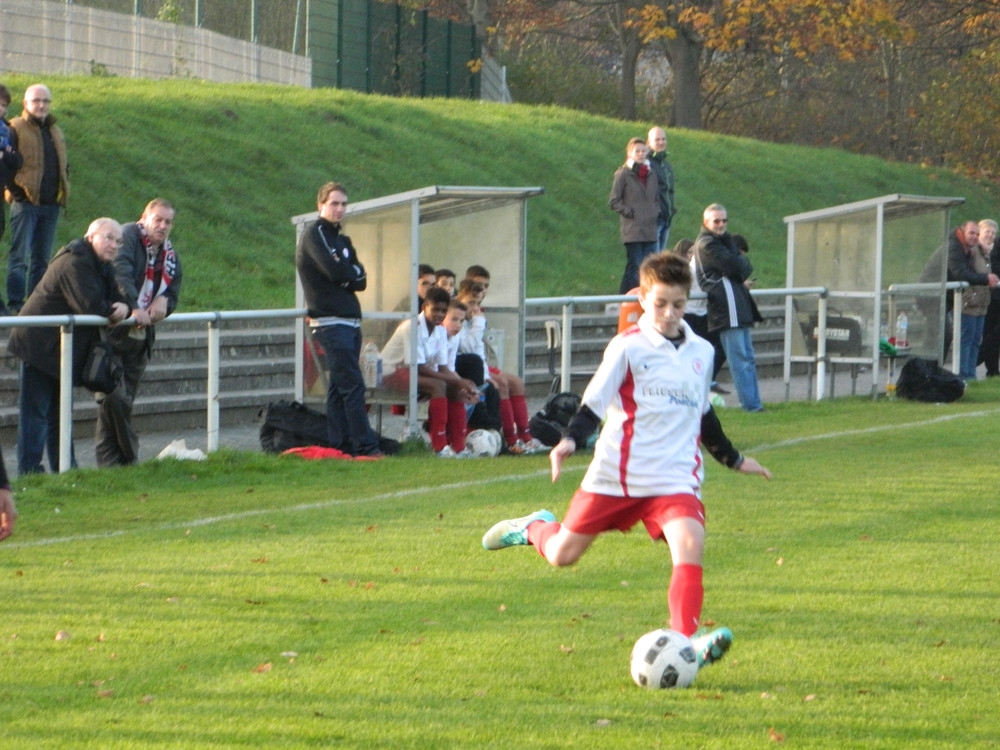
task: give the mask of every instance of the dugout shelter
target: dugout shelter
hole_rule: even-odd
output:
[[[527,198],[544,193],[542,187],[432,186],[349,204],[343,222],[344,232],[350,237],[368,274],[367,290],[359,295],[363,312],[362,337],[382,349],[401,320],[419,315],[416,287],[420,263],[453,270],[460,281],[469,265],[484,265],[491,273],[491,284],[484,305],[488,323],[487,335],[500,369],[523,375],[524,310],[527,234]],[[322,403],[326,386],[318,388],[313,368],[317,359],[310,359],[310,338],[303,319],[296,322],[296,398],[301,401],[318,396]],[[411,391],[407,399],[407,433],[416,432],[416,377],[411,377]],[[319,217],[315,211],[290,218],[296,230],[296,242],[305,225]],[[296,274],[296,306],[305,307],[301,285]],[[411,352],[416,350],[416,326],[412,326]],[[373,400],[391,400],[388,394],[370,394]]]
[[[881,371],[880,336],[888,331],[892,337],[900,311],[907,314],[909,347],[900,352],[901,356],[917,356],[941,361],[944,347],[946,260],[928,269],[928,262],[936,249],[948,239],[952,208],[965,202],[963,198],[894,194],[783,217],[787,227],[786,286],[792,289],[825,287],[828,295],[790,295],[786,298],[784,376],[787,393],[793,364],[803,363],[816,372],[816,400],[827,395],[826,366],[830,366],[830,394],[838,364],[850,367],[853,392],[860,371],[870,374],[873,399],[885,386],[890,370]]]

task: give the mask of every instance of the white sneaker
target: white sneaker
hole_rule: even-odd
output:
[[[532,438],[523,443],[524,448],[526,453],[530,454],[547,451],[547,446],[534,438]]]
[[[449,459],[458,457],[458,455],[448,444],[445,447],[436,453],[436,456],[440,458],[445,458]]]

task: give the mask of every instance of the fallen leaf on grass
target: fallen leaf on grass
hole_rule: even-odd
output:
[[[560,645],[561,652],[566,653],[572,653],[575,649],[575,642],[573,645],[569,646],[564,645]]]
[[[98,691],[97,696],[99,698],[109,698],[114,695],[114,691],[109,689],[110,690],[106,690]]]
[[[69,640],[72,636],[66,630],[61,630],[56,633],[55,638],[56,641],[62,641]]]
[[[769,730],[769,740],[779,743],[783,742],[785,739],[785,735],[776,731],[772,726]]]
[[[145,695],[137,702],[140,704],[148,704],[154,702],[154,696],[150,695]]]
[[[803,700],[806,702],[814,701],[816,697],[815,694],[810,694],[805,696]]]
[[[595,721],[595,726],[600,727],[606,727],[611,725],[611,720],[607,719],[599,719]]]
[[[284,651],[286,652],[281,652],[280,656],[284,657],[285,658],[294,658],[298,656],[298,653],[293,651]]]
[[[269,559],[265,557],[255,559],[251,560],[251,562],[256,563],[268,563]]]
[[[269,662],[260,664],[253,668],[253,673],[265,673],[271,671],[273,665]]]

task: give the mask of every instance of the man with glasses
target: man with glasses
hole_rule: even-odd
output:
[[[59,250],[21,309],[20,316],[95,315],[107,318],[115,324],[129,317],[130,307],[118,289],[112,264],[122,237],[122,226],[112,218],[95,219],[89,226],[85,237],[74,240]],[[42,457],[47,446],[50,468],[54,473],[59,467],[60,356],[60,328],[55,326],[13,327],[8,340],[8,351],[21,360],[17,455],[18,475],[43,472]],[[75,325],[73,339],[72,369],[74,385],[78,382],[89,352],[101,333],[100,326]]]
[[[21,153],[23,163],[5,190],[5,198],[10,204],[11,249],[8,262],[7,289],[8,307],[12,315],[18,311],[45,271],[54,243],[60,210],[66,206],[69,193],[68,169],[65,138],[50,113],[51,91],[42,84],[33,84],[25,90],[22,114],[12,121],[10,127],[11,146]]]
[[[112,331],[115,351],[122,359],[124,376],[119,386],[110,394],[96,393],[98,408],[95,443],[96,460],[99,467],[127,465],[138,462],[140,441],[132,425],[132,410],[137,391],[152,351],[156,325],[174,311],[178,302],[182,278],[181,264],[169,238],[176,212],[172,204],[163,198],[156,198],[148,203],[138,221],[126,224],[121,231],[122,242],[113,263],[119,287],[133,312],[135,327],[118,327]]]
[[[761,320],[760,314],[745,283],[751,276],[753,269],[748,257],[739,251],[728,229],[728,216],[725,207],[716,203],[708,206],[703,213],[703,228],[697,239],[695,249],[695,270],[698,283],[707,296],[708,331],[718,331],[741,406],[745,411],[756,412],[763,411],[757,376],[755,354],[751,338],[752,325]]]

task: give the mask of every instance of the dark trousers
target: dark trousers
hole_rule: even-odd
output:
[[[43,455],[47,449],[50,470],[54,473],[59,471],[59,437],[60,381],[41,370],[22,362],[20,374],[19,415],[17,438],[17,459],[19,475],[45,472],[42,463]],[[76,467],[75,455],[71,447],[71,467]]]
[[[983,335],[977,363],[985,363],[987,377],[993,377],[1000,376],[1000,300],[993,300],[987,310],[984,325]]]
[[[111,394],[95,394],[98,407],[95,440],[95,453],[98,466],[105,467],[127,465],[137,463],[139,455],[139,438],[132,425],[132,412],[139,385],[148,361],[146,339],[125,338],[115,344],[115,351],[122,359],[124,374],[122,381]]]
[[[314,333],[323,348],[329,371],[329,381],[326,404],[328,438],[332,447],[354,455],[366,455],[379,451],[379,439],[370,426],[365,405],[365,386],[359,363],[362,341],[360,329],[347,325],[334,324],[315,329]]]

